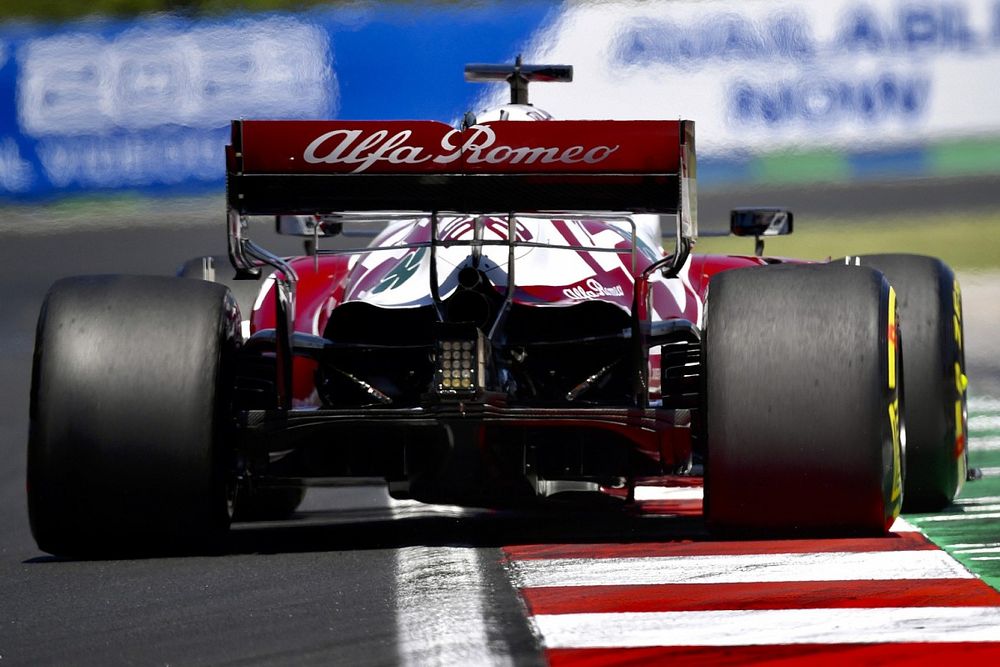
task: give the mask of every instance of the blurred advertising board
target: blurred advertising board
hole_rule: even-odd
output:
[[[478,90],[463,81],[463,66],[468,60],[509,61],[557,6],[547,0],[510,5],[486,4],[461,10],[442,3],[425,9],[418,4],[364,5],[295,14],[244,15],[208,21],[160,15],[128,21],[82,21],[58,26],[0,25],[0,199],[20,199],[125,189],[149,192],[221,191],[224,174],[223,146],[227,143],[231,118],[428,118],[450,120],[461,117]]]
[[[557,116],[573,113],[593,118],[673,116],[691,117],[711,132],[700,135],[699,150],[717,153],[731,149],[763,151],[802,145],[833,146],[896,144],[1000,131],[1000,0],[909,0],[884,2],[849,0],[758,2],[742,0],[710,0],[697,2],[615,4],[591,3],[570,7],[533,42],[530,58],[571,62],[578,67],[577,84],[564,90],[537,89],[534,100]]]
[[[424,118],[454,122],[465,110],[489,107],[506,99],[505,86],[481,87],[461,80],[464,62],[506,62],[522,51],[526,61],[574,64],[576,83],[532,86],[531,101],[560,118],[691,118],[697,120],[702,182],[751,181],[785,176],[840,178],[908,174],[1000,172],[1000,0],[722,0],[642,2],[532,2],[354,4],[295,14],[244,15],[199,20],[160,15],[128,21],[83,21],[60,25],[0,24],[0,199],[18,199],[123,189],[167,192],[221,189],[229,119],[242,117],[379,119]]]
[[[861,177],[880,174],[1000,171],[1000,0],[706,0],[698,1],[567,4],[556,21],[538,32],[526,54],[533,60],[574,63],[577,83],[565,89],[544,86],[533,92],[533,101],[559,117],[569,115],[590,118],[691,118],[696,121],[699,155],[740,179],[752,179],[755,169],[787,165],[796,171],[816,169],[831,176]]]

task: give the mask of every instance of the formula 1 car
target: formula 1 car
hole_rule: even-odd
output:
[[[234,280],[199,260],[184,270],[195,277],[90,276],[61,280],[52,287],[40,312],[33,369],[27,496],[33,535],[45,552],[76,555],[193,548],[217,542],[234,519],[290,516],[308,485],[378,477],[396,498],[484,507],[521,507],[599,495],[629,499],[638,481],[683,482],[704,475],[707,526],[730,534],[884,533],[905,504],[930,510],[950,504],[966,476],[966,421],[961,299],[955,275],[938,259],[903,255],[859,256],[818,264],[763,257],[763,237],[792,232],[792,213],[781,209],[734,209],[730,231],[757,238],[757,253],[743,257],[692,254],[697,237],[695,130],[691,121],[556,121],[527,103],[528,81],[570,79],[571,67],[522,65],[469,67],[469,79],[510,81],[512,104],[455,128],[436,122],[234,121],[227,156],[228,236]],[[254,216],[272,216],[280,231],[306,236],[309,253],[279,258],[248,237]],[[366,233],[374,236],[365,247],[343,247]],[[333,235],[341,246],[319,247]]]

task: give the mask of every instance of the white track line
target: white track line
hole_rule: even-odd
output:
[[[869,609],[847,608],[824,609],[734,610],[718,611],[595,613],[534,616],[534,620],[543,637],[547,648],[644,647],[649,646],[728,646],[821,643],[819,644],[914,642],[1000,642],[1000,607],[914,607]]]
[[[979,415],[968,418],[968,428],[970,432],[990,430],[996,430],[1000,429],[1000,415]]]
[[[959,578],[973,578],[972,574],[944,552],[937,549],[862,553],[848,552],[654,557],[644,558],[560,559],[514,561],[511,566],[514,581],[520,588],[618,585],[657,585],[661,584],[879,580]]]
[[[953,502],[957,505],[966,506],[972,505],[973,506],[980,506],[989,503],[1000,503],[1000,496],[983,496],[979,497],[961,498]]]
[[[1000,450],[1000,437],[994,436],[988,437],[972,437],[969,442],[969,449],[974,452],[985,451],[995,451]]]
[[[703,487],[667,487],[645,486],[637,486],[635,489],[635,500],[640,501],[663,500],[703,500]]]
[[[894,533],[911,532],[920,532],[920,529],[901,517],[898,517],[891,526],[890,532]]]
[[[489,639],[487,626],[484,593],[488,588],[482,578],[476,550],[470,548],[418,547],[399,548],[396,553],[396,626],[400,663],[406,665],[446,664],[488,665],[511,664],[511,659],[500,649],[494,650]]]
[[[932,522],[965,521],[969,521],[1000,518],[1000,512],[970,512],[961,514],[938,515],[915,518],[913,520],[921,524]]]
[[[396,549],[395,556],[396,636],[398,644],[398,665],[461,664],[507,665],[513,663],[504,646],[493,647],[486,619],[489,589],[483,578],[476,550],[471,548],[413,546]],[[395,518],[431,513],[460,517],[469,511],[451,506],[436,506],[387,498],[390,511]]]
[[[966,503],[962,505],[962,511],[965,513],[970,514],[986,512],[995,512],[1000,511],[1000,504],[996,504],[984,503],[980,504],[972,503]]]
[[[970,412],[991,412],[1000,413],[1000,399],[990,398],[970,398],[968,401],[968,408]]]

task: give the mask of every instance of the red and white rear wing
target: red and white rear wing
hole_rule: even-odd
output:
[[[621,211],[680,214],[682,223],[695,226],[694,196],[696,171],[693,121],[586,121],[494,122],[461,130],[433,121],[278,121],[246,120],[232,122],[232,145],[227,148],[227,186],[229,207],[241,214],[306,214],[374,210],[454,211],[458,212]]]

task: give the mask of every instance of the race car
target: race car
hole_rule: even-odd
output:
[[[28,455],[28,501],[32,531],[41,550],[76,555],[199,549],[220,542],[233,520],[291,517],[309,485],[379,478],[395,498],[492,508],[533,507],[612,497],[628,504],[637,484],[690,484],[703,476],[707,528],[728,535],[885,533],[903,506],[931,511],[951,503],[966,476],[966,395],[960,290],[952,271],[938,259],[905,255],[855,256],[818,264],[763,256],[763,238],[792,232],[792,213],[782,209],[734,209],[730,232],[757,239],[754,254],[730,256],[694,254],[697,235],[695,125],[690,121],[562,121],[527,104],[528,82],[570,80],[569,66],[525,65],[472,65],[469,80],[508,80],[512,104],[454,127],[431,121],[234,121],[227,156],[227,223],[231,272],[207,258],[187,263],[180,277],[103,275],[68,278],[53,285],[40,312],[34,358]],[[308,241],[303,256],[278,257],[249,238],[261,216]]]

